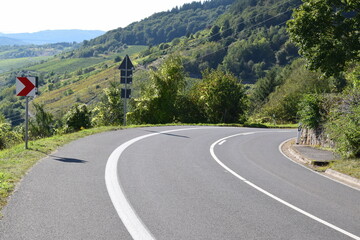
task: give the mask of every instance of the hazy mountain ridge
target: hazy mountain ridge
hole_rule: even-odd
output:
[[[48,30],[31,33],[20,33],[8,34],[0,33],[0,45],[13,45],[36,44],[46,44],[64,42],[81,42],[85,40],[89,40],[97,37],[104,34],[106,31],[94,30],[83,30],[73,29],[71,30]]]
[[[26,43],[21,40],[0,35],[0,45],[25,45]]]

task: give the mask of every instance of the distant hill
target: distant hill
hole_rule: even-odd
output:
[[[7,37],[4,37],[0,35],[0,46],[3,45],[22,45],[27,44],[21,40]]]
[[[29,44],[46,44],[64,42],[81,42],[85,40],[89,40],[97,37],[105,33],[104,31],[96,30],[48,30],[32,33],[24,33],[8,34],[4,34],[0,33],[0,45],[8,45]]]

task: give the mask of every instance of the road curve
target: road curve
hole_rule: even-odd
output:
[[[294,135],[294,131],[222,128],[218,129],[200,129],[152,134],[147,138],[133,144],[124,151],[119,159],[118,170],[119,180],[123,190],[136,213],[151,234],[157,239],[337,239],[358,239],[359,208],[358,203],[359,192],[320,176],[297,165],[285,158],[278,150],[279,143]],[[245,181],[234,177],[229,170],[220,166],[211,155],[210,148],[216,141],[214,152],[231,170],[244,176]],[[224,140],[220,139],[235,134],[239,136]],[[277,201],[275,197],[283,201]]]
[[[148,231],[148,237],[155,239],[357,239],[360,234],[360,209],[359,204],[360,192],[323,177],[290,161],[279,152],[278,147],[281,142],[295,135],[293,130],[252,129],[248,128],[190,127],[161,127],[159,128],[142,128],[104,133],[81,139],[65,146],[35,166],[25,178],[4,211],[4,216],[0,223],[0,239],[133,239],[138,239],[123,219],[125,226],[118,216],[116,206],[117,196],[109,197],[107,180],[104,180],[104,174],[109,157],[115,150],[132,140],[117,157],[115,166],[109,168],[115,170],[118,185],[130,208],[138,219],[138,224]]]

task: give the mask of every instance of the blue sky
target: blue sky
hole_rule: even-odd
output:
[[[67,29],[102,30],[107,31],[120,27],[124,27],[135,21],[139,21],[157,12],[165,11],[184,4],[192,2],[195,0],[97,0],[93,1],[85,0],[63,0],[59,1],[39,0],[7,0],[1,1],[0,8],[0,33],[11,33],[34,32],[44,30]]]

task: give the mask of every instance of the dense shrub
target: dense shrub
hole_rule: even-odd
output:
[[[176,106],[178,95],[179,97],[184,90],[185,86],[185,74],[181,59],[180,57],[174,56],[170,56],[163,63],[158,70],[152,70],[150,73],[151,77],[149,86],[143,90],[141,98],[131,101],[131,105],[133,110],[129,115],[129,120],[133,123],[150,123],[154,124],[163,123],[168,123],[176,121],[177,114],[176,112],[177,106]]]
[[[323,100],[321,96],[316,94],[305,94],[299,104],[299,112],[298,110],[299,121],[305,126],[311,129],[317,129],[323,121],[324,119],[323,113],[326,111],[323,108]]]
[[[85,104],[79,105],[77,104],[72,107],[65,115],[63,119],[64,123],[64,131],[67,132],[71,132],[78,131],[82,129],[90,128],[91,126],[91,110],[90,112]]]
[[[210,71],[203,72],[203,82],[199,85],[197,94],[199,99],[200,106],[204,111],[208,122],[213,123],[234,123],[245,120],[244,118],[247,104],[247,100],[243,86],[233,74],[226,73],[220,70],[214,70]]]
[[[11,128],[11,124],[7,122],[3,116],[1,114],[0,116],[0,150],[11,146],[16,143],[19,143],[22,139],[22,135],[17,132],[13,131]]]
[[[92,123],[95,125],[100,126],[121,125],[123,122],[123,102],[120,96],[120,88],[118,87],[116,82],[112,82],[109,88],[104,89],[104,95],[101,97],[100,101],[93,110],[93,116]]]
[[[32,138],[41,138],[48,137],[53,135],[55,131],[54,128],[54,122],[55,124],[54,118],[52,114],[45,111],[44,106],[44,105],[33,103],[33,104],[35,111],[35,116],[29,120],[29,136]]]
[[[304,60],[299,59],[299,60],[294,61],[292,65],[284,68],[283,73],[284,83],[276,88],[275,91],[268,96],[268,100],[265,104],[259,111],[260,117],[269,116],[274,118],[279,122],[297,122],[298,120],[297,114],[299,110],[299,104],[304,94],[318,93],[318,94],[331,92],[331,86],[330,79],[321,79],[321,73],[317,72],[312,72],[306,69]]]
[[[349,86],[340,96],[340,100],[336,102],[330,110],[329,119],[325,126],[326,130],[330,137],[336,144],[336,150],[344,157],[360,157],[360,83],[360,66],[359,63],[356,69],[352,72],[348,74],[347,78],[349,82]]]

